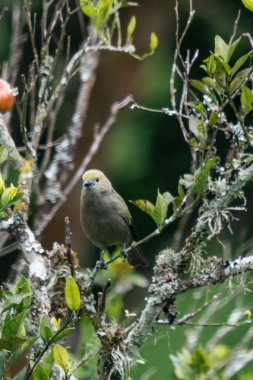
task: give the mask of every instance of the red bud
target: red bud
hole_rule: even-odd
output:
[[[1,77],[0,80],[0,113],[5,113],[9,111],[12,107],[14,102],[14,97],[13,92],[9,83],[3,79]]]

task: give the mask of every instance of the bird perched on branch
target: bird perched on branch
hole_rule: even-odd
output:
[[[122,249],[122,257],[126,257],[125,252],[125,248],[129,246],[137,237],[132,221],[132,217],[126,204],[122,197],[115,191],[107,177],[100,170],[88,170],[82,175],[83,186],[81,193],[81,211],[80,216],[83,229],[90,241],[96,246],[101,249],[101,265],[104,266],[103,254],[105,249],[112,246],[120,246]],[[128,252],[127,257],[129,264],[133,266],[146,266],[149,264],[142,255],[139,247],[135,247]]]

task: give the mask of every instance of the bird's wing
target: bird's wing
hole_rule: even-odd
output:
[[[137,240],[138,236],[137,237],[137,232],[133,223],[133,221],[129,210],[123,198],[115,191],[114,194],[116,202],[121,206],[119,207],[118,208],[119,214],[129,227],[130,230],[133,238],[133,240]]]

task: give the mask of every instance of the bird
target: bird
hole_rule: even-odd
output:
[[[137,235],[130,212],[124,200],[115,190],[109,180],[102,171],[95,169],[91,169],[84,172],[82,179],[83,186],[81,191],[80,206],[80,221],[85,234],[92,243],[101,250],[101,254],[99,262],[104,269],[107,267],[103,257],[105,251],[112,247],[121,247],[121,257],[126,257],[131,266],[148,266],[148,262],[143,256],[141,249],[137,246],[132,248],[126,256],[125,250],[132,242],[137,240]]]

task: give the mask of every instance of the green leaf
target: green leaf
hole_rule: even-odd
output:
[[[183,200],[185,196],[185,193],[182,185],[179,180],[178,187],[178,196],[174,198],[173,203],[172,201],[173,205],[173,211],[175,214],[182,203]]]
[[[136,26],[136,17],[134,16],[132,16],[128,25],[127,29],[127,33],[126,44],[129,44],[131,40],[132,36]]]
[[[207,132],[206,127],[203,121],[200,121],[198,125],[197,126],[198,131],[200,134],[200,138],[201,142],[205,142],[207,137]]]
[[[142,199],[135,200],[131,200],[130,202],[139,208],[150,216],[155,222],[158,226],[161,226],[165,219],[166,218],[169,204],[173,202],[174,197],[168,192],[161,194],[158,189],[156,204],[154,205],[150,201]]]
[[[205,163],[204,167],[203,168],[196,178],[195,186],[194,188],[194,192],[196,195],[198,199],[200,196],[204,187],[210,171],[214,164],[216,160],[216,158],[209,158]]]
[[[96,13],[96,9],[94,5],[91,0],[80,0],[80,5],[83,13],[92,20],[95,18]]]
[[[206,66],[201,66],[209,75],[213,75],[215,73],[216,69],[216,63],[215,56],[212,54],[211,56],[204,60],[204,62]]]
[[[99,0],[96,7],[97,14],[95,20],[95,25],[98,30],[100,32],[107,22],[110,16],[112,8],[112,0]]]
[[[48,352],[50,353],[44,357],[42,361],[42,365],[43,367],[49,375],[50,375],[54,362],[54,361],[53,357],[52,352]]]
[[[219,77],[220,79],[221,75],[225,78],[229,72],[230,72],[231,68],[229,64],[223,60],[223,58],[218,55],[215,55],[216,65],[216,69],[214,75]]]
[[[61,318],[58,318],[58,319],[54,317],[52,317],[51,320],[52,326],[55,327],[56,330],[58,331],[61,327]]]
[[[198,120],[200,119],[196,117],[191,115],[189,121],[189,128],[192,133],[193,133],[197,140],[203,144],[206,140],[207,136],[207,133],[206,128],[203,122],[204,121]],[[193,141],[193,144],[192,147],[195,143],[195,141]]]
[[[55,345],[53,348],[52,352],[53,354],[53,358],[56,364],[63,369],[66,374],[67,372],[68,374],[69,370],[67,366],[69,359],[69,355],[67,351],[61,346],[59,345]]]
[[[27,339],[16,336],[7,336],[9,337],[1,338],[0,341],[0,351],[4,350],[8,351],[12,351],[16,349],[19,345],[23,344],[26,340]]]
[[[130,200],[130,202],[140,209],[146,213],[150,216],[152,216],[153,212],[155,206],[149,201],[144,199],[138,199],[136,200]]]
[[[16,197],[17,193],[17,187],[14,187],[12,183],[11,186],[5,189],[2,194],[1,201],[1,211],[13,204],[13,199]]]
[[[213,89],[217,89],[217,84],[216,80],[209,77],[203,77],[201,80],[203,83],[209,87],[211,87]]]
[[[217,101],[215,94],[213,92],[208,86],[201,82],[197,80],[190,80],[190,84],[194,87],[199,91],[204,94],[208,96],[216,103]]]
[[[8,157],[8,151],[6,147],[4,146],[0,146],[0,165],[4,162],[5,162]]]
[[[23,355],[28,349],[32,347],[38,338],[36,336],[35,338],[27,339],[21,346],[14,351],[12,353],[11,359],[9,364],[10,366],[10,367],[15,363],[17,359]],[[23,377],[21,377],[22,380],[25,378]],[[16,380],[16,377],[15,378]]]
[[[189,142],[191,147],[196,151],[203,151],[203,147],[200,143],[194,136],[193,138],[191,138]]]
[[[32,374],[33,379],[36,380],[50,380],[49,376],[46,370],[39,364],[35,367],[35,368]]]
[[[229,89],[229,93],[232,94],[237,90],[239,89],[242,84],[246,81],[249,75],[252,71],[252,68],[247,68],[242,70],[238,73],[230,84]]]
[[[247,114],[251,111],[252,111],[253,107],[253,94],[252,90],[245,86],[242,86],[241,90],[242,90],[241,96],[240,98],[243,111]]]
[[[28,280],[22,275],[21,275],[15,287],[15,294],[23,297],[22,303],[19,308],[16,309],[20,312],[24,309],[26,309],[30,306],[32,298],[32,294],[30,284]]]
[[[40,321],[39,330],[40,337],[42,338],[45,343],[46,343],[52,338],[54,334],[50,318],[46,313],[45,315],[43,315]]]
[[[232,78],[243,65],[248,59],[252,54],[252,51],[250,51],[250,52],[242,56],[236,61],[234,65],[231,69],[229,73]]]
[[[173,201],[173,212],[176,213],[182,202],[182,198],[180,197],[175,197]]]
[[[23,368],[22,369],[22,370],[17,373],[13,379],[14,380],[24,380],[26,375],[27,368],[25,367]]]
[[[30,294],[31,293],[31,289],[30,284],[26,277],[22,275],[21,275],[17,282],[15,286],[15,294],[28,293]]]
[[[16,294],[8,296],[1,306],[1,311],[4,312],[12,308],[13,308],[20,312],[28,308],[31,302],[32,293],[27,293],[23,294]],[[18,306],[22,305],[21,306],[21,307]]]
[[[220,36],[216,35],[215,38],[215,54],[223,58],[224,62],[228,62],[229,47],[225,42]]]
[[[8,207],[12,207],[11,206],[16,204],[17,202],[18,201],[23,197],[23,193],[19,192],[16,193],[16,194],[8,204]]]
[[[206,110],[203,104],[204,103],[198,102],[196,108],[197,112],[199,113],[206,118],[207,116]]]
[[[249,10],[252,12],[253,12],[253,0],[242,0],[243,5]]]
[[[181,200],[183,200],[183,199],[185,195],[185,193],[183,187],[179,181],[178,188],[178,193]]]
[[[121,296],[117,295],[114,295],[110,297],[109,296],[106,305],[106,313],[110,319],[111,318],[115,320],[115,321],[119,321],[124,305],[123,301]]]
[[[65,297],[66,303],[69,309],[73,311],[78,311],[80,308],[80,292],[78,286],[73,277],[68,277],[66,281],[65,290]]]
[[[9,218],[8,214],[3,211],[0,211],[0,220],[7,220]]]
[[[209,94],[209,90],[210,91],[208,87],[204,84],[198,80],[194,79],[191,79],[190,82],[191,85],[204,94]]]
[[[69,327],[71,328],[67,328],[58,333],[54,338],[53,336],[52,343],[55,343],[71,333],[77,329],[73,327]]]
[[[161,226],[163,223],[167,215],[168,209],[168,204],[166,200],[163,196],[159,191],[159,188],[157,192],[157,197],[154,209],[153,210],[152,215],[151,215],[153,219],[158,226]]]
[[[209,121],[211,126],[213,126],[218,122],[219,118],[218,114],[214,111],[212,110],[210,114]]]
[[[24,320],[26,316],[27,312],[27,310],[25,310],[21,312],[4,324],[2,332],[2,337],[6,337],[13,336],[23,338],[25,335]]]
[[[235,41],[233,42],[229,48],[228,57],[228,62],[229,62],[234,52],[241,40],[241,37],[240,37]]]
[[[153,52],[154,52],[158,45],[158,39],[155,33],[153,31],[150,36],[150,51]]]
[[[0,174],[0,194],[2,194],[2,193],[5,189],[5,183],[3,179],[1,172]]]
[[[205,374],[211,367],[211,361],[209,355],[202,347],[198,347],[194,352],[192,355],[191,362],[191,366],[192,366],[197,369],[203,371]]]
[[[222,361],[226,359],[229,355],[231,351],[231,349],[227,346],[223,344],[219,343],[221,344],[217,344],[212,347],[212,359],[214,358],[218,360],[218,361]]]
[[[83,315],[81,319],[81,323],[80,326],[81,330],[81,334],[83,341],[84,348],[86,353],[88,352],[87,349],[90,346],[88,345],[92,345],[94,347],[98,347],[100,346],[100,342],[98,336],[97,336],[93,325],[92,324],[92,323],[87,315]]]

